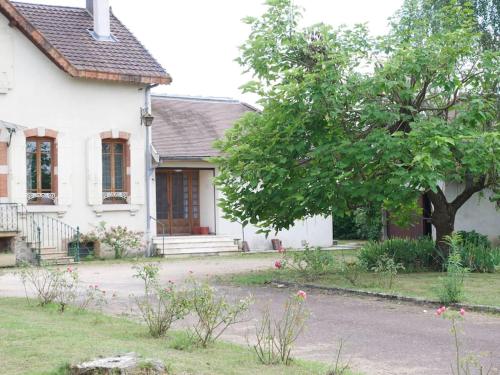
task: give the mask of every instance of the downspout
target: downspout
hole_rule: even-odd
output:
[[[151,144],[152,146],[151,129],[150,131],[151,126],[145,126],[146,128],[145,154],[146,162],[146,170],[145,174],[146,184],[145,182],[146,190],[146,213],[147,217],[146,234],[146,257],[150,257],[152,254],[152,245],[151,222],[151,179],[153,174]],[[154,84],[146,86],[145,93],[145,102],[144,111],[147,113],[151,113],[151,89],[159,85],[158,84]]]

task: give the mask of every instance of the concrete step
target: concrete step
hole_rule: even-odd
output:
[[[165,242],[164,244],[161,242],[155,242],[154,244],[158,247],[162,247],[166,249],[172,249],[183,248],[187,246],[193,248],[214,247],[212,248],[223,247],[231,247],[236,246],[233,241],[218,241],[216,242],[195,242],[175,243]]]
[[[159,254],[163,255],[212,254],[232,252],[238,252],[238,247],[234,242],[234,238],[230,236],[218,236],[189,236],[159,237],[155,237],[153,240]]]
[[[216,235],[194,235],[190,236],[164,236],[166,237],[158,236],[153,238],[154,243],[162,243],[164,238],[165,243],[186,243],[209,242],[214,242],[227,241],[234,242],[234,237],[230,236]]]
[[[232,253],[240,252],[239,251],[236,245],[232,248],[213,248],[209,247],[205,248],[193,248],[171,249],[166,249],[162,252],[160,247],[158,250],[158,254],[162,256],[175,255],[186,255],[209,254]]]
[[[44,265],[67,265],[76,263],[73,257],[63,257],[65,258],[49,259],[41,259],[41,263]]]
[[[70,258],[67,253],[55,252],[51,253],[41,253],[40,255],[42,260],[56,259],[69,258]],[[73,258],[72,256],[71,258]]]

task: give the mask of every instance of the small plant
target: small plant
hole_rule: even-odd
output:
[[[344,340],[340,338],[339,346],[336,354],[335,361],[334,365],[332,369],[328,371],[327,375],[343,375],[347,374],[350,369],[350,366],[348,362],[347,363],[343,363],[342,358],[342,352],[344,344]]]
[[[335,259],[329,251],[322,250],[318,247],[312,249],[308,246],[306,246],[303,251],[286,252],[283,261],[279,261],[279,267],[276,261],[275,268],[290,268],[299,272],[305,279],[312,279],[325,274],[333,270],[335,263]]]
[[[56,294],[55,301],[58,305],[61,313],[65,312],[67,306],[74,303],[78,296],[79,281],[79,277],[78,272],[71,267],[67,267],[66,271],[62,271],[56,270],[51,272],[59,273],[57,278],[58,282],[56,284]]]
[[[235,303],[230,303],[225,296],[216,294],[216,289],[205,282],[198,282],[192,279],[189,282],[191,286],[189,294],[189,302],[191,310],[196,316],[197,320],[190,330],[193,340],[200,346],[204,348],[215,342],[230,326],[240,322],[241,317],[249,308],[252,301],[251,297],[244,298]]]
[[[463,308],[458,311],[454,311],[443,306],[436,310],[435,316],[451,321],[450,332],[452,336],[454,345],[455,357],[451,369],[453,375],[469,375],[476,374],[487,375],[491,373],[491,366],[489,369],[485,369],[481,364],[478,358],[472,354],[464,355],[462,347],[462,343],[459,336],[463,333],[459,323],[465,319],[466,312]]]
[[[355,260],[353,261],[343,261],[340,267],[340,275],[346,279],[350,283],[354,286],[356,286],[359,278],[362,273],[366,270],[366,266],[359,261]]]
[[[195,346],[196,346],[196,342],[193,340],[193,336],[188,333],[189,332],[180,331],[173,337],[171,339],[168,343],[169,348],[171,348],[180,351],[184,351],[188,352],[192,351]]]
[[[296,296],[291,296],[285,304],[283,315],[280,320],[274,320],[271,315],[269,306],[263,313],[260,323],[256,329],[256,344],[252,346],[260,362],[264,364],[276,364],[281,363],[287,365],[291,362],[291,351],[295,342],[304,329],[306,320],[309,316],[309,311],[306,306],[305,302],[307,296],[305,292],[299,291]]]
[[[101,242],[111,247],[114,251],[115,259],[119,259],[124,257],[128,251],[141,248],[143,246],[141,241],[143,233],[129,230],[124,226],[112,226],[108,228],[106,222],[100,222],[95,231],[88,234],[88,238],[96,238]]]
[[[451,248],[451,252],[446,263],[447,272],[445,277],[440,278],[440,287],[438,290],[438,296],[441,303],[456,303],[462,300],[464,293],[464,285],[465,279],[470,270],[463,266],[461,257],[459,251],[459,246],[461,242],[460,236],[456,234],[446,239]]]
[[[101,311],[103,306],[107,304],[106,291],[99,288],[100,287],[96,284],[92,285],[89,285],[82,297],[81,301],[78,305],[78,309],[82,311],[86,309],[91,306]]]
[[[175,321],[182,319],[189,313],[189,304],[186,297],[187,295],[185,291],[178,290],[175,284],[171,281],[165,286],[160,285],[158,278],[159,269],[157,265],[151,264],[147,264],[140,266],[133,266],[137,273],[133,276],[144,281],[144,296],[140,298],[135,296],[135,302],[140,312],[143,319],[147,325],[151,336],[156,337],[161,337],[165,335]]]
[[[406,268],[400,263],[396,263],[393,258],[391,258],[385,254],[379,258],[375,266],[370,269],[379,276],[379,284],[384,287],[391,289],[395,280],[397,276],[398,270],[403,270]]]

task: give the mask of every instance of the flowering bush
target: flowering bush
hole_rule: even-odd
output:
[[[228,327],[241,321],[241,317],[249,308],[252,302],[252,297],[248,297],[240,300],[234,303],[230,303],[225,296],[217,295],[216,290],[205,282],[198,282],[191,278],[190,283],[189,301],[191,310],[195,314],[197,321],[191,329],[191,337],[200,347],[206,347],[217,340]]]
[[[115,255],[115,259],[120,259],[129,251],[135,249],[140,249],[143,245],[141,240],[143,235],[141,232],[131,231],[124,226],[112,226],[108,228],[106,222],[100,222],[94,231],[88,234],[88,238],[97,238],[100,242],[110,246],[113,250]]]
[[[35,294],[40,306],[44,306],[51,303],[57,303],[60,312],[65,312],[68,305],[75,304],[79,301],[78,308],[82,310],[92,305],[100,308],[106,301],[105,296],[106,292],[98,288],[98,285],[91,286],[80,296],[81,285],[78,270],[70,266],[64,269],[55,268],[51,269],[46,266],[35,267],[29,266],[24,266],[20,272],[20,277],[25,289],[27,299],[29,299],[28,289],[31,289]]]
[[[187,299],[187,293],[182,290],[178,290],[175,284],[170,280],[167,285],[161,285],[158,275],[160,270],[156,264],[146,264],[134,266],[136,273],[133,277],[141,279],[144,283],[144,297],[135,297],[135,302],[140,312],[143,319],[147,325],[150,333],[152,337],[160,337],[166,334],[174,322],[183,318],[189,313],[189,303]]]
[[[308,245],[302,251],[286,252],[282,252],[283,256],[283,260],[277,260],[274,266],[278,269],[283,269],[287,268],[292,269],[300,273],[305,279],[313,279],[321,275],[323,275],[333,270],[335,259],[329,251],[321,250],[319,247],[311,249]]]
[[[277,363],[289,364],[291,360],[291,351],[295,342],[304,329],[306,321],[310,314],[306,306],[307,293],[303,291],[298,291],[296,295],[292,296],[286,301],[281,319],[277,320],[272,319],[269,306],[263,313],[260,323],[256,328],[256,343],[253,348],[260,362],[264,364],[279,364]]]

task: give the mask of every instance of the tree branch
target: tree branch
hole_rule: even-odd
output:
[[[486,178],[484,175],[480,180],[475,183],[471,183],[467,181],[464,189],[461,194],[458,195],[451,203],[451,204],[455,210],[458,210],[468,199],[472,197],[472,195],[482,190],[486,187]]]

